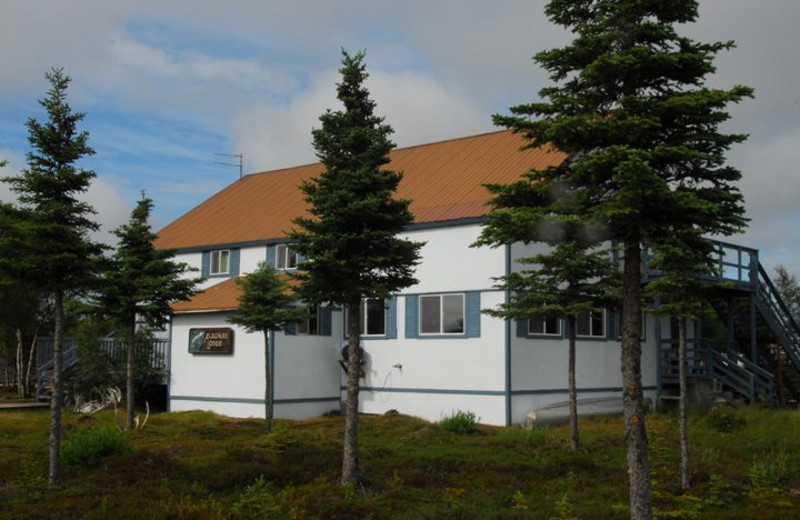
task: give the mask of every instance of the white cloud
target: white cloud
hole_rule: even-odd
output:
[[[83,199],[91,205],[97,213],[94,220],[100,225],[100,229],[92,234],[92,238],[97,241],[111,245],[117,243],[117,237],[111,232],[128,221],[132,208],[112,183],[105,179],[99,177],[94,179]]]

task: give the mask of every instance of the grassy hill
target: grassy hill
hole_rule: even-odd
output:
[[[530,430],[478,426],[472,434],[456,434],[436,424],[397,414],[363,417],[360,436],[364,489],[357,493],[338,487],[343,419],[337,416],[307,421],[277,421],[273,433],[264,435],[259,420],[236,420],[202,412],[151,415],[143,431],[118,432],[112,411],[89,416],[66,413],[64,445],[65,463],[63,487],[54,491],[46,486],[48,411],[0,412],[0,519],[254,519],[269,518],[292,519],[627,519],[627,481],[622,421],[618,418],[581,421],[582,450],[570,453],[566,426]],[[691,421],[694,490],[690,496],[679,495],[677,417],[666,412],[648,417],[651,462],[658,518],[783,519],[800,517],[800,412],[789,410],[760,410],[752,408],[693,413]]]

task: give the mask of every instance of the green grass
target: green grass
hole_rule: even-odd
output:
[[[63,465],[63,487],[51,490],[46,484],[48,411],[0,412],[0,519],[127,519],[234,519],[263,518],[300,519],[627,519],[627,478],[622,420],[616,418],[581,421],[582,450],[570,453],[567,426],[532,430],[480,426],[473,435],[459,435],[434,424],[402,415],[363,416],[360,423],[361,459],[364,487],[358,494],[338,486],[343,419],[337,416],[306,421],[276,421],[272,434],[264,435],[259,420],[236,420],[201,412],[153,415],[144,430],[122,433],[127,449],[105,451],[94,466]],[[659,518],[779,519],[800,518],[800,411],[739,409],[724,421],[739,425],[731,431],[720,431],[718,417],[693,411],[690,424],[694,487],[691,496],[679,495],[677,417],[671,413],[647,417],[656,511]],[[81,443],[93,433],[114,428],[113,411],[87,417],[68,413],[64,417],[64,443]]]

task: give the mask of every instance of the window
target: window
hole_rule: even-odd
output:
[[[561,321],[559,318],[543,315],[538,315],[528,320],[528,329],[527,334],[532,335],[561,336]]]
[[[281,269],[285,270],[290,269],[296,269],[298,264],[298,254],[289,245],[283,244],[276,245],[276,263],[275,265],[276,269]]]
[[[210,264],[209,275],[217,275],[228,274],[230,270],[230,250],[218,250],[210,252]]]
[[[614,324],[616,328],[616,337],[618,341],[622,339],[622,310],[617,310],[614,314]],[[640,340],[645,340],[646,336],[646,327],[647,313],[642,311],[641,316],[641,323]]]
[[[606,336],[605,329],[605,310],[598,312],[587,312],[579,313],[576,317],[576,335],[579,337],[604,338]]]
[[[420,312],[419,330],[420,334],[464,334],[464,294],[448,294],[446,295],[420,296],[419,300]]]
[[[359,330],[361,335],[368,336],[385,336],[386,330],[387,304],[385,300],[372,298],[362,300],[360,311],[360,315]],[[344,314],[344,331],[345,337],[348,337],[347,324],[348,323],[349,309],[346,308]]]
[[[317,308],[313,307],[308,310],[308,318],[302,321],[297,323],[296,333],[300,335],[319,335],[320,328],[319,313]]]

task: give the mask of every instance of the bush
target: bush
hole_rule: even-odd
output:
[[[745,426],[747,421],[743,416],[730,406],[724,405],[713,407],[708,414],[708,419],[710,427],[720,433],[731,433]]]
[[[477,431],[476,424],[478,419],[474,413],[469,411],[463,411],[459,410],[444,418],[439,422],[439,426],[450,432],[458,434],[470,434]]]
[[[231,511],[233,517],[239,520],[249,520],[275,518],[281,513],[281,508],[278,502],[278,495],[271,482],[267,481],[262,475],[257,478],[251,485],[247,486],[233,505]]]
[[[114,428],[94,428],[92,429],[75,431],[66,438],[62,447],[62,459],[66,465],[90,467],[98,465],[106,457],[131,450],[130,442],[123,432]]]

